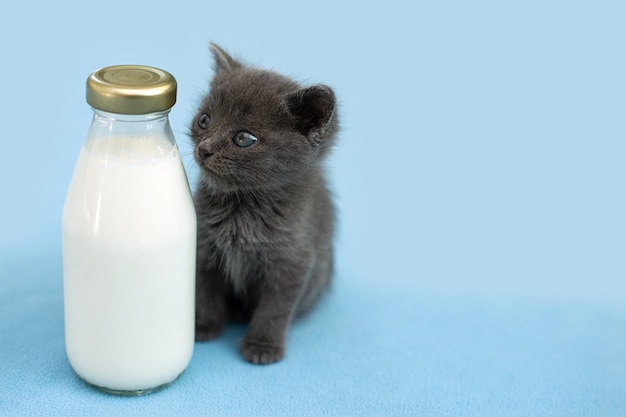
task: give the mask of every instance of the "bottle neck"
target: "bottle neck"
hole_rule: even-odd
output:
[[[168,115],[170,110],[146,114],[135,115],[121,114],[107,112],[93,108],[94,115],[88,135],[88,139],[97,139],[101,137],[120,136],[142,137],[143,136],[161,136],[166,138],[171,144],[175,143],[174,137],[170,127]]]
[[[109,120],[112,122],[118,122],[139,123],[152,121],[164,118],[167,118],[170,111],[169,109],[161,112],[157,112],[146,114],[132,115],[107,112],[102,110],[97,109],[92,107],[94,113],[94,117]]]

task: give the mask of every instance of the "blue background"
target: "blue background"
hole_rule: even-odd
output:
[[[375,4],[321,0],[311,4],[280,1],[248,3],[180,0],[175,2],[14,2],[4,7],[0,19],[1,79],[0,112],[3,142],[0,163],[0,415],[257,415],[626,416],[626,164],[626,59],[624,54],[626,6],[621,1],[407,2],[392,0]],[[340,211],[336,283],[317,311],[293,325],[286,361],[267,367],[255,367],[240,360],[236,347],[246,328],[232,326],[218,342],[197,345],[189,370],[174,386],[158,394],[135,399],[108,397],[83,386],[74,376],[64,355],[60,217],[66,189],[92,114],[84,99],[85,78],[98,67],[126,63],[152,65],[171,71],[179,82],[178,101],[170,116],[192,185],[198,176],[186,130],[213,74],[208,42],[216,42],[243,61],[287,74],[304,83],[326,83],[334,88],[340,100],[343,131],[328,169]]]

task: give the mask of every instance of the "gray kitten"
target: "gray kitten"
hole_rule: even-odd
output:
[[[338,125],[335,95],[329,87],[322,85],[303,87],[285,76],[241,64],[216,45],[210,44],[215,61],[215,74],[210,85],[210,92],[203,101],[190,130],[195,147],[194,156],[202,170],[195,194],[198,223],[196,306],[196,340],[216,339],[227,320],[249,320],[249,327],[241,347],[242,356],[251,363],[265,364],[281,360],[284,355],[287,330],[294,316],[310,309],[330,282],[333,269],[334,208],[324,175],[323,163],[335,141]]]

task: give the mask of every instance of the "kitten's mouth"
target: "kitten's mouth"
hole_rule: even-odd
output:
[[[210,169],[203,165],[202,168],[202,178],[201,182],[206,186],[212,189],[222,191],[235,191],[239,189],[236,183],[229,180],[229,179],[218,173],[214,170]]]
[[[199,164],[201,168],[202,168],[204,172],[210,174],[211,176],[220,177],[219,173],[211,164],[206,162],[207,161],[204,161]]]
[[[211,161],[210,159],[202,159],[198,157],[197,162],[201,169],[203,174],[210,182],[216,186],[226,185],[228,181],[216,166],[215,161]]]
[[[218,174],[212,166],[211,160],[212,154],[209,154],[200,150],[196,149],[195,155],[195,159],[198,165],[205,171],[212,174]]]

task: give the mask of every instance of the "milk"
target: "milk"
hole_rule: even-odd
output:
[[[196,219],[187,180],[176,145],[161,136],[118,137],[112,136],[86,141],[79,156],[67,195],[63,213],[63,255],[66,349],[72,367],[81,378],[94,385],[115,391],[137,391],[148,390],[171,382],[185,369],[191,358],[194,340]]]

